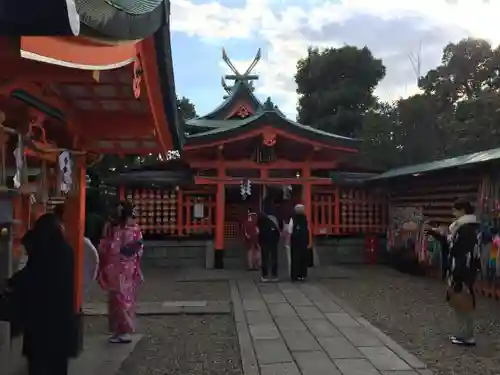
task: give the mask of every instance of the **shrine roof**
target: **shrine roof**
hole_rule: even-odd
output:
[[[368,180],[378,175],[377,173],[365,172],[353,172],[337,171],[333,171],[329,173],[329,177],[331,178],[333,183],[337,185],[362,185]]]
[[[139,165],[128,168],[114,174],[105,179],[105,183],[112,185],[118,185],[123,184],[128,186],[147,187],[161,187],[181,185],[184,186],[192,184],[194,173],[190,166],[181,158],[176,160],[171,160]]]
[[[420,164],[412,165],[391,169],[370,179],[370,181],[377,181],[388,180],[394,178],[409,176],[417,177],[425,173],[441,171],[446,169],[461,168],[491,162],[497,162],[500,158],[500,148],[495,148],[474,153]]]
[[[254,94],[253,81],[259,79],[257,75],[251,74],[252,70],[261,58],[260,48],[254,59],[244,73],[240,73],[232,63],[223,48],[222,58],[234,74],[226,75],[222,80],[222,85],[228,94],[224,101],[213,111],[203,116],[191,119],[186,121],[186,146],[206,145],[212,142],[225,142],[231,138],[238,137],[245,137],[245,133],[254,132],[260,128],[273,128],[305,140],[313,141],[319,144],[329,145],[335,147],[350,147],[352,152],[356,150],[360,140],[333,134],[304,125],[288,119],[280,109],[272,102],[270,96],[263,104]],[[224,80],[231,80],[235,83],[229,87]]]
[[[20,128],[27,117],[39,114],[48,139],[62,147],[83,149],[96,154],[114,153],[131,154],[165,153],[172,149],[183,150],[184,134],[178,120],[171,51],[169,22],[167,22],[148,38],[115,44],[82,37],[38,37],[24,36],[17,38],[5,38],[0,41],[0,61],[2,65],[4,82],[1,92],[2,109],[11,127]]]
[[[224,120],[228,115],[230,110],[241,101],[250,106],[254,113],[261,112],[263,105],[253,93],[251,88],[245,81],[236,81],[229,94],[219,106],[207,114],[198,118],[198,119],[209,120]],[[191,125],[192,120],[188,120],[185,124]]]
[[[267,109],[263,108],[261,112],[243,119],[233,120],[210,120],[202,118],[192,119],[189,123],[195,126],[206,128],[210,130],[187,136],[186,145],[195,145],[222,140],[241,135],[264,125],[271,126],[307,139],[311,139],[321,143],[329,144],[333,143],[336,145],[356,148],[361,143],[359,139],[346,137],[330,133],[295,122],[285,117],[283,113],[275,108],[271,109]]]

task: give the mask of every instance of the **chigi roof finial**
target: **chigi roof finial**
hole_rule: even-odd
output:
[[[234,74],[229,74],[222,77],[221,82],[224,89],[228,94],[231,92],[233,86],[229,86],[226,82],[226,80],[233,80],[235,85],[238,82],[242,82],[246,84],[253,90],[253,81],[258,80],[258,75],[252,74],[251,75],[252,71],[260,60],[261,58],[261,49],[259,48],[252,62],[242,75],[234,65],[228,56],[226,51],[223,47],[222,52],[222,58],[223,60],[233,73]]]

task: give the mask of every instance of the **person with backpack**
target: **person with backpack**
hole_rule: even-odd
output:
[[[261,282],[278,281],[278,250],[281,234],[281,229],[274,205],[269,201],[264,201],[264,210],[257,216],[258,240],[261,251]],[[270,279],[269,276],[269,270],[270,272]]]

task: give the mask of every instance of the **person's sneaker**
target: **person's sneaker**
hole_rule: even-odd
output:
[[[474,338],[466,339],[462,339],[455,336],[451,336],[450,339],[453,344],[463,346],[475,346],[476,344],[476,342]]]
[[[279,280],[279,278],[277,277],[273,277],[269,280],[272,282],[278,282]]]
[[[266,283],[270,280],[266,277],[262,277],[261,275],[260,281],[263,283]]]

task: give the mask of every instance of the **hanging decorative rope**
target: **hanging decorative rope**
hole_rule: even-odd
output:
[[[289,200],[291,197],[292,189],[292,185],[283,185],[282,188],[283,193],[283,197],[285,200]]]
[[[137,100],[140,97],[141,93],[141,86],[143,75],[143,71],[141,63],[139,57],[136,57],[135,62],[134,60],[133,81],[133,88],[134,96]]]
[[[60,191],[66,194],[70,191],[73,184],[72,175],[72,162],[70,153],[68,151],[64,151],[60,153],[58,160],[59,162],[59,168],[62,178],[61,177]]]
[[[167,153],[166,157],[167,161],[171,160],[175,160],[180,158],[180,154],[179,150],[169,150]]]
[[[23,145],[23,141],[21,136],[18,136],[18,143],[13,153],[15,161],[16,168],[16,172],[13,179],[14,184],[14,188],[16,188],[16,189],[21,187],[22,177],[22,173],[24,165]]]
[[[242,180],[240,183],[240,193],[242,197],[243,200],[246,200],[250,195],[251,197],[251,181],[247,180]]]

